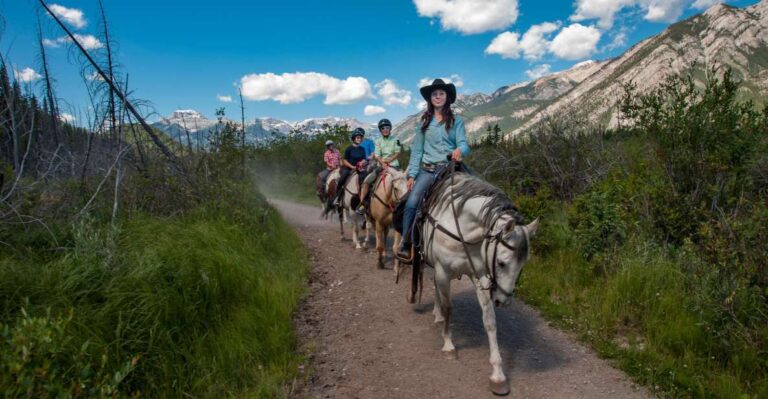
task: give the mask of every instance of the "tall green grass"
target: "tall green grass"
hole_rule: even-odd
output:
[[[634,236],[615,252],[588,261],[574,239],[578,234],[567,224],[566,209],[556,209],[548,217],[541,233],[544,249],[536,254],[523,272],[518,287],[519,295],[542,311],[544,315],[559,325],[576,332],[604,356],[615,359],[618,365],[641,383],[651,386],[662,396],[687,397],[747,398],[768,396],[768,378],[759,372],[766,365],[757,346],[747,341],[739,341],[718,326],[711,293],[706,290],[719,284],[712,275],[706,276],[706,267],[694,252],[661,247],[640,236]]]
[[[60,229],[68,233],[63,247],[51,252],[41,246],[45,239],[33,234],[20,234],[14,238],[17,251],[5,251],[0,259],[0,329],[3,333],[0,389],[9,396],[64,396],[89,393],[85,396],[135,395],[161,397],[283,396],[282,385],[294,375],[299,359],[295,352],[291,319],[298,302],[307,270],[306,254],[298,238],[261,197],[250,188],[237,186],[234,203],[211,203],[182,216],[170,217],[135,215],[113,229],[91,219]]]

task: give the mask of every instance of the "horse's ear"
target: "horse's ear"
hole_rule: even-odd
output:
[[[525,228],[529,235],[531,237],[535,236],[539,226],[539,218],[536,218],[534,221],[529,224],[525,226]]]

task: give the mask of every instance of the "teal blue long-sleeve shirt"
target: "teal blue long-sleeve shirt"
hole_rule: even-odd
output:
[[[456,116],[452,128],[447,132],[443,123],[439,123],[433,118],[426,132],[422,134],[420,126],[416,131],[415,136],[411,144],[411,150],[410,159],[407,171],[409,177],[414,177],[418,174],[421,163],[428,163],[432,164],[447,161],[446,157],[453,152],[456,148],[460,149],[463,157],[467,156],[470,151],[466,137],[463,118]]]

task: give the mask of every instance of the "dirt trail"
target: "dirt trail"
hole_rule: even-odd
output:
[[[312,253],[312,269],[308,295],[297,316],[296,323],[301,351],[311,353],[306,371],[311,377],[306,385],[297,387],[294,398],[401,398],[405,397],[478,398],[494,397],[487,388],[490,371],[488,343],[475,293],[467,278],[453,282],[452,293],[454,308],[453,335],[458,354],[458,360],[443,358],[441,353],[442,339],[432,320],[433,290],[430,270],[425,277],[425,287],[421,306],[408,304],[405,299],[409,286],[407,281],[395,286],[391,269],[376,270],[375,245],[371,236],[371,250],[355,250],[351,242],[349,226],[345,224],[345,240],[340,240],[338,222],[319,220],[319,208],[272,199],[273,204],[295,228]],[[509,308],[497,309],[498,339],[511,389],[510,398],[649,398],[648,392],[632,383],[626,376],[564,333],[553,328],[532,308],[517,300]],[[391,268],[391,257],[387,257],[387,267]]]

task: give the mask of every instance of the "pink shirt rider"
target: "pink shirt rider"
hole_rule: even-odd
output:
[[[336,149],[327,149],[324,154],[324,161],[328,170],[334,170],[340,167],[341,159],[340,152]]]

